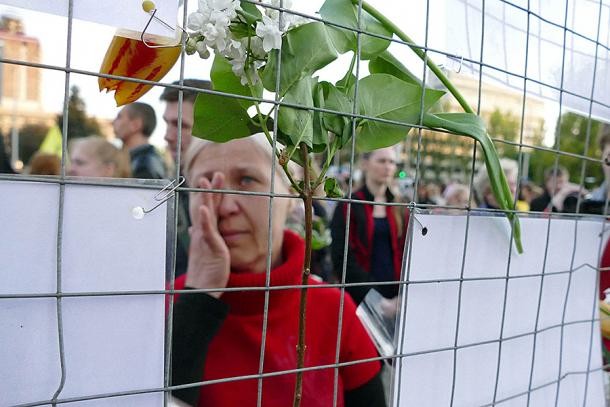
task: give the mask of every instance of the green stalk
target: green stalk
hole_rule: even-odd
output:
[[[396,25],[368,3],[366,1],[362,1],[362,9],[364,10],[376,19],[392,32],[398,36],[401,40],[410,45],[412,50],[423,60],[424,60],[430,69],[457,100],[465,112],[475,114],[475,112],[468,103],[459,91],[436,64],[428,57],[426,57],[425,52],[417,46],[413,40]],[[352,4],[359,5],[359,0],[352,0]]]
[[[492,141],[486,133],[480,137],[474,137],[481,145],[483,149],[493,192],[496,197],[501,208],[506,211],[506,215],[511,225],[512,230],[515,243],[518,253],[522,253],[521,233],[519,220],[516,214],[508,211],[514,209],[512,195],[506,179],[499,162],[498,156]],[[476,115],[476,113],[468,103],[460,92],[438,66],[427,56],[423,50],[416,46],[414,41],[396,25],[368,3],[362,0],[362,9],[368,13],[376,19],[389,30],[410,46],[414,53],[420,57],[455,98],[466,113]],[[357,6],[361,0],[351,0],[353,4]],[[474,135],[465,133],[471,137]],[[438,126],[447,128],[447,126]]]
[[[311,268],[312,248],[313,210],[313,195],[314,191],[311,187],[309,155],[306,143],[301,143],[299,150],[304,163],[303,168],[303,177],[304,185],[301,197],[304,203],[305,213],[305,256],[302,274],[302,284],[300,294],[298,335],[297,354],[297,368],[293,407],[300,407],[302,399],[302,395],[303,369],[305,365],[305,357],[306,345],[305,341],[306,327],[306,311],[308,280]]]
[[[273,139],[267,127],[265,118],[260,109],[258,101],[255,101],[254,104],[261,127],[269,143],[273,148]],[[302,191],[299,187],[298,183],[293,178],[288,166],[288,163],[280,163],[291,185],[298,194],[302,193]],[[248,86],[250,90],[251,95],[255,95],[256,93],[250,80],[249,75],[246,75],[248,80]],[[273,152],[275,152],[276,156],[280,161],[281,158],[281,153],[277,150]]]

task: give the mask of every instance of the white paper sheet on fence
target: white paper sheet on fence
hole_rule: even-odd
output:
[[[521,256],[513,250],[509,257],[508,224],[503,217],[471,216],[468,231],[468,243],[462,275],[462,264],[466,224],[466,216],[418,215],[418,219],[429,229],[424,237],[414,229],[409,279],[411,283],[406,290],[406,311],[402,314],[400,331],[405,335],[399,341],[399,354],[413,355],[401,359],[396,368],[398,384],[395,388],[394,397],[399,397],[399,406],[449,406],[453,391],[453,406],[482,406],[497,401],[508,399],[502,406],[522,406],[529,395],[531,406],[604,406],[604,392],[601,372],[581,373],[602,366],[597,306],[596,269],[600,247],[601,221],[579,220],[557,220],[521,218],[524,252]],[[458,348],[455,359],[453,349],[456,344]],[[554,401],[559,387],[558,404]],[[549,242],[545,260],[547,234]],[[500,353],[498,341],[503,338]],[[461,289],[459,280],[464,277]]]
[[[134,31],[142,32],[150,17],[142,8],[142,0],[108,0],[104,1],[94,0],[73,0],[73,17],[78,19]],[[69,0],[0,0],[0,4],[18,7],[67,17]],[[178,0],[153,0],[157,9],[156,17],[175,27],[177,22]],[[149,33],[173,38],[174,34],[157,22],[152,22],[146,31]]]
[[[144,189],[71,185],[66,185],[62,240],[62,293],[150,290],[164,290],[166,246],[166,210],[165,204],[140,220],[133,219],[131,211],[134,206],[150,207],[156,191]],[[107,393],[163,387],[164,339],[164,295],[151,295],[67,297],[62,299],[62,306],[66,381],[59,398],[79,397]],[[0,294],[40,294],[56,292],[56,259],[59,187],[55,184],[0,181],[0,277]],[[61,375],[58,343],[57,302],[55,298],[0,299],[0,405],[11,405],[50,399],[58,388]],[[91,406],[160,406],[163,402],[162,392],[87,401],[73,404]]]

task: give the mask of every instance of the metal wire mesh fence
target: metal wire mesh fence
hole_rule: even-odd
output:
[[[164,83],[74,68],[72,64],[73,14],[78,0],[67,2],[66,57],[62,66],[2,57],[2,66],[22,66],[37,70],[51,70],[64,75],[63,117],[68,119],[70,88],[74,75],[113,79],[178,91],[177,123],[183,123],[187,92],[258,102],[273,112],[273,134],[278,134],[279,107],[340,115],[348,119],[353,138],[332,161],[336,179],[345,175],[344,198],[316,197],[316,202],[338,211],[345,209],[345,219],[352,219],[371,199],[358,194],[357,120],[405,127],[405,140],[398,145],[397,194],[394,202],[375,202],[378,208],[408,212],[400,248],[399,277],[381,281],[352,281],[347,277],[353,222],[343,222],[342,260],[328,268],[325,285],[311,285],[310,290],[337,289],[340,293],[334,327],[329,327],[332,355],[323,358],[328,362],[305,366],[303,372],[331,371],[333,383],[317,384],[331,395],[319,405],[343,405],[345,387],[341,374],[352,366],[381,363],[387,401],[393,405],[514,405],[599,405],[602,370],[598,290],[606,268],[601,267],[608,197],[604,187],[605,144],[597,148],[596,139],[610,116],[606,78],[610,37],[610,6],[603,1],[582,0],[557,3],[541,1],[421,1],[409,6],[391,2],[379,6],[411,13],[409,19],[418,21],[416,44],[327,20],[296,4],[294,11],[285,4],[248,3],[355,33],[357,44],[353,66],[355,79],[366,77],[368,70],[361,43],[372,38],[390,41],[390,48],[403,58],[415,48],[424,52],[424,59],[408,65],[426,87],[443,88],[425,65],[428,60],[443,61],[443,68],[487,122],[487,128],[500,154],[513,160],[513,210],[525,223],[525,256],[515,253],[512,234],[501,211],[485,199],[488,184],[480,149],[472,139],[423,126],[424,109],[413,124],[363,113],[358,107],[359,81],[354,81],[351,113],[286,101],[278,91],[257,98],[190,86],[185,82],[186,53],[181,52],[179,82]],[[0,291],[6,333],[12,325],[7,316],[23,300],[53,301],[57,353],[55,391],[42,399],[13,399],[12,389],[0,387],[1,405],[36,406],[88,402],[99,406],[151,402],[170,406],[172,392],[235,383],[256,382],[256,405],[276,405],[264,395],[274,393],[266,383],[281,377],[295,378],[296,368],[269,370],[265,365],[276,338],[268,338],[272,294],[297,292],[302,284],[272,282],[273,228],[277,208],[300,197],[282,190],[275,168],[280,158],[272,155],[268,191],[205,187],[189,179],[189,186],[177,184],[186,175],[182,145],[191,132],[178,124],[172,190],[178,192],[157,210],[168,216],[162,239],[167,248],[165,288],[132,287],[92,290],[66,289],[66,242],[67,194],[81,186],[90,187],[92,195],[108,187],[156,193],[169,183],[74,178],[67,175],[69,120],[63,120],[61,172],[57,178],[0,174],[0,190],[13,193],[18,185],[46,185],[56,189],[57,213],[51,214],[55,222],[54,291]],[[168,299],[162,316],[164,335],[161,382],[157,385],[67,396],[62,391],[71,374],[67,361],[79,352],[64,343],[66,303],[73,299],[101,299],[148,298]],[[180,207],[187,194],[214,193],[253,204],[263,197],[269,202],[264,214],[266,233],[265,283],[255,287],[175,289]],[[171,381],[175,295],[192,296],[214,293],[262,296],[260,338],[256,372],[177,384]],[[353,289],[373,287],[394,290],[395,308],[384,335],[374,311],[359,309],[378,345],[379,356],[345,361],[342,339]],[[533,212],[520,205],[528,186],[548,183],[543,211]],[[566,167],[571,171],[570,203],[560,199],[559,176]],[[187,2],[182,9],[182,27],[196,5]],[[6,232],[1,252],[9,257],[11,236]],[[433,185],[447,184],[445,199],[434,193]],[[358,27],[363,27],[362,1],[356,6]],[[592,200],[588,193],[601,184],[603,194]],[[443,107],[447,112],[460,109],[448,98]],[[544,364],[552,365],[550,380],[540,372]],[[458,202],[448,198],[452,189],[464,195]],[[278,83],[283,64],[280,49],[276,76]],[[518,380],[506,376],[508,372],[524,373]],[[157,399],[137,400],[141,395],[158,395]],[[14,282],[15,270],[2,270]],[[519,370],[510,364],[516,360],[523,362]],[[515,301],[529,305],[530,309],[519,308]],[[0,216],[8,224],[11,213]],[[396,14],[396,21],[408,17]],[[72,210],[87,210],[71,205]]]

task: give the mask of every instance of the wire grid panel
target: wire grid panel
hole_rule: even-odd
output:
[[[480,20],[475,23],[470,22],[465,26],[480,31],[479,41],[473,44],[481,50],[470,58],[461,58],[465,63],[478,68],[477,91],[478,110],[483,110],[485,102],[483,72],[498,72],[511,79],[512,84],[517,83],[519,88],[522,92],[522,107],[520,111],[521,127],[519,140],[513,143],[519,150],[518,160],[522,163],[525,155],[524,151],[535,150],[545,150],[556,157],[555,163],[557,167],[560,157],[568,156],[582,163],[582,173],[580,177],[580,183],[584,188],[584,176],[586,166],[597,165],[600,161],[589,154],[594,136],[589,128],[586,134],[585,148],[580,154],[566,151],[562,151],[558,143],[552,148],[544,148],[529,142],[523,138],[523,129],[526,124],[526,106],[530,88],[533,84],[558,96],[558,105],[560,114],[564,110],[563,95],[575,95],[588,102],[588,118],[592,117],[593,106],[604,106],[604,102],[597,99],[595,90],[596,80],[596,69],[591,70],[591,92],[585,96],[571,89],[564,89],[563,77],[565,72],[561,75],[558,83],[547,83],[543,77],[531,79],[528,67],[531,58],[527,52],[529,41],[526,35],[525,46],[526,51],[521,61],[521,68],[510,69],[506,67],[490,63],[487,56],[491,52],[486,47],[490,39],[489,34],[485,29],[487,14],[482,11]],[[466,260],[476,248],[467,242],[476,240],[470,227],[471,217],[471,211],[460,208],[449,208],[459,210],[465,214],[466,223],[463,234],[463,242],[456,242],[455,248],[462,249],[454,254],[460,262],[460,275],[449,278],[439,278],[439,283],[450,284],[459,284],[461,292],[457,299],[457,304],[447,304],[457,310],[455,318],[455,327],[452,331],[455,335],[454,343],[443,347],[439,344],[439,349],[430,349],[429,351],[446,352],[452,355],[453,365],[460,355],[467,351],[468,347],[458,340],[461,326],[460,311],[460,305],[467,293],[467,289],[462,290],[462,282],[469,270]],[[166,346],[166,367],[164,371],[164,386],[153,389],[134,389],[126,391],[109,392],[103,395],[87,394],[67,400],[61,391],[63,386],[58,387],[56,394],[41,401],[28,404],[29,405],[43,405],[58,402],[99,399],[102,404],[106,398],[111,401],[106,401],[110,406],[114,402],[112,396],[120,396],[125,394],[154,393],[163,392],[167,393],[172,389],[169,377],[169,351],[171,347],[168,342]],[[460,55],[454,50],[448,50],[441,46],[436,47],[430,46],[430,37],[433,32],[438,32],[445,28],[436,26],[434,21],[430,17],[431,10],[444,6],[442,2],[428,2],[422,1],[417,4],[418,10],[422,12],[421,20],[426,22],[425,27],[418,38],[418,47],[428,52],[431,57],[444,56],[455,59],[456,55]],[[68,115],[67,98],[71,75],[76,72],[80,74],[96,76],[98,72],[78,71],[71,68],[71,55],[70,48],[71,38],[72,8],[76,0],[69,2],[68,19],[67,57],[65,66],[45,66],[41,64],[28,64],[38,69],[53,69],[65,72],[65,92],[64,117]],[[591,317],[584,321],[575,321],[590,327],[590,336],[586,339],[585,346],[588,346],[589,355],[586,368],[581,371],[568,371],[565,375],[573,374],[588,377],[599,370],[599,366],[591,360],[593,354],[592,350],[597,327],[596,322],[598,318],[595,312],[595,293],[591,293]],[[414,182],[416,187],[423,178],[426,167],[426,152],[422,147],[423,132],[416,127],[410,135],[418,140],[413,159],[409,164],[415,173]],[[498,3],[512,12],[519,14],[527,21],[526,28],[526,34],[532,21],[543,21],[543,17],[537,15],[525,5],[518,2],[498,1]],[[408,293],[411,288],[417,286],[416,281],[411,276],[410,259],[406,257],[402,260],[405,265],[404,278],[401,282],[403,303],[408,304]],[[457,376],[456,369],[443,370],[442,374],[449,375],[452,385],[447,402],[448,405],[458,404],[455,395],[461,393],[460,384],[461,376]],[[62,224],[62,217],[66,216],[64,204],[65,184],[66,180],[65,173],[66,163],[65,158],[62,162],[62,175],[59,182],[59,192],[57,197],[59,204],[58,225]],[[506,255],[507,265],[505,269],[506,275],[500,281],[499,289],[504,292],[494,298],[505,298],[512,277],[510,264],[512,257],[511,248]],[[506,337],[501,334],[489,337],[479,345],[486,345],[500,349],[494,354],[501,361],[503,341]],[[494,390],[491,398],[481,402],[482,405],[502,402],[505,398],[502,392],[497,390],[500,375],[496,371],[494,385]],[[61,299],[65,298],[65,293],[58,287],[57,293],[52,296],[57,298],[58,332],[59,338],[63,335]],[[62,237],[62,226],[58,226],[57,241],[58,264],[57,271],[59,280],[61,279],[63,242]],[[557,219],[561,221],[561,215],[550,215],[548,233],[543,237],[544,241],[545,251],[552,247],[554,230],[551,226],[551,220]],[[398,353],[390,357],[406,372],[409,368],[408,360],[412,352],[408,350],[407,354]],[[587,266],[576,262],[568,267],[566,271],[570,276],[577,271],[587,267],[591,270],[597,270],[598,261],[594,261]],[[567,321],[563,319],[552,328],[560,331],[560,339],[563,343],[564,331],[571,329],[574,321]],[[556,28],[565,33],[574,33],[577,29],[567,26],[567,20],[569,8],[566,3],[564,23],[555,24]],[[404,204],[414,210],[420,207],[426,209],[447,209],[434,205],[419,205],[416,194],[412,201]],[[524,394],[530,404],[535,405],[530,399],[530,394],[535,399],[538,389],[530,380]],[[607,47],[607,44],[600,42],[599,30],[601,26],[599,17],[597,23],[597,39],[588,38],[594,45],[595,49]],[[67,350],[60,346],[59,350],[62,369],[61,375],[62,379],[71,373],[63,368]],[[535,326],[526,331],[522,334],[530,340],[537,337],[541,328]],[[408,386],[410,383],[401,383],[402,377],[400,375],[394,386],[399,403],[402,386]],[[532,271],[531,278],[543,280],[545,271],[544,266]],[[348,160],[350,169],[356,169],[354,145],[352,145]],[[361,58],[357,58],[356,71],[359,77],[365,76],[365,66],[360,64]],[[278,94],[272,97],[265,98],[265,102],[273,104],[282,104]],[[555,400],[559,397],[559,385],[564,377],[557,377],[556,383],[551,384],[555,387]],[[406,52],[407,45],[395,40],[391,46]],[[405,252],[405,256],[414,255],[415,250],[409,240]],[[478,2],[475,6],[483,10],[487,7],[491,8],[492,2]],[[261,362],[261,368],[258,374],[252,375],[249,379],[259,379],[265,376]],[[3,59],[2,64],[27,64],[27,62]],[[429,75],[421,65],[420,70],[421,76],[425,81],[430,80]],[[495,140],[498,145],[511,144],[511,141],[499,138]],[[172,326],[170,317],[167,327],[166,337],[170,339]],[[562,298],[558,299],[558,304],[570,296],[570,290],[566,289]],[[270,212],[272,212],[274,199],[280,197],[271,191],[267,196],[273,197]],[[66,123],[63,130],[64,138],[64,158],[67,138]],[[343,277],[342,281],[334,286],[341,288],[348,286]],[[481,155],[473,150],[471,160],[473,168],[475,164],[474,157]],[[504,299],[501,308],[503,317],[506,312],[506,301]],[[334,365],[319,367],[322,368],[339,368],[338,359]],[[17,180],[29,180],[24,178],[7,177],[3,176],[2,179]],[[567,49],[564,35],[562,46],[565,62],[565,50]],[[606,10],[601,2],[597,16],[601,16],[602,10]],[[406,335],[410,334],[406,325],[400,332]],[[261,401],[263,388],[259,386],[259,404]],[[170,245],[174,245],[176,237],[170,236]],[[100,293],[83,294],[84,297],[100,295]],[[243,377],[227,379],[237,381],[247,379]],[[577,246],[575,245],[569,249],[574,255]],[[498,372],[501,364],[490,362],[492,366],[497,366]],[[264,345],[261,349],[261,361],[264,357]],[[180,190],[201,191],[201,189],[190,189],[182,188]],[[513,396],[522,397],[518,389]],[[194,383],[193,386],[204,385],[207,383]],[[188,10],[184,8],[184,18],[188,14]],[[93,182],[82,182],[86,185],[96,184]],[[350,178],[350,187],[348,192],[352,191],[352,182]],[[511,59],[513,55],[509,52],[506,57]],[[405,305],[405,313],[409,312],[408,305]],[[178,169],[180,166],[180,155],[178,154]],[[485,277],[479,276],[480,281],[485,281]],[[403,322],[408,325],[409,321],[407,317]],[[586,400],[582,400],[579,404],[585,405]],[[315,15],[311,14],[307,16],[316,19]],[[358,37],[361,38],[364,34],[358,32]],[[361,117],[370,120],[376,120],[375,118]],[[471,190],[473,186],[471,176],[470,183]],[[177,222],[177,214],[172,218]],[[2,297],[4,301],[11,295]],[[532,360],[537,356],[532,352]],[[391,4],[392,7],[398,7],[398,4]],[[135,81],[142,83],[150,83],[146,81]],[[175,259],[171,259],[170,263],[175,263]],[[596,220],[601,224],[601,217]],[[165,295],[164,291],[157,295]],[[568,301],[563,302],[565,308]],[[470,5],[475,2],[465,2]],[[596,253],[600,252],[599,245]],[[355,113],[352,117],[359,117]],[[287,375],[295,372],[286,372]],[[441,224],[439,228],[446,227]],[[187,7],[193,7],[189,3]],[[281,65],[277,68],[281,71]],[[533,348],[533,352],[539,348]],[[591,386],[597,385],[591,382]],[[121,78],[127,80],[131,78]],[[604,114],[602,118],[607,118]],[[506,247],[511,247],[508,243]],[[540,311],[539,306],[536,311]],[[184,60],[180,63],[185,64]],[[520,170],[524,169],[521,165]]]

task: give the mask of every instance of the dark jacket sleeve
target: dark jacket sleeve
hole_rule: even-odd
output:
[[[228,306],[219,300],[205,293],[182,294],[174,306],[173,321],[171,370],[172,385],[186,384],[201,381],[206,356],[209,344],[220,328],[228,313]],[[173,391],[173,396],[193,406],[198,405],[200,387],[192,387]]]
[[[332,238],[331,249],[331,256],[333,264],[333,268],[339,282],[340,281],[343,269],[343,260],[344,248],[346,237],[346,222],[342,204],[339,204],[335,209],[331,223],[331,234]],[[370,274],[359,265],[353,252],[351,247],[348,246],[347,250],[346,283],[353,283],[372,282]],[[355,303],[358,304],[363,300],[371,286],[367,285],[365,286],[358,286],[346,287],[346,291],[350,294]],[[350,232],[355,234],[355,231]]]
[[[140,179],[161,179],[165,178],[165,169],[162,161],[160,157],[156,157],[150,154],[136,158],[132,163],[132,177]]]
[[[345,407],[386,407],[386,403],[383,385],[381,378],[381,371],[368,382],[359,387],[349,391],[346,391],[344,396],[345,400]]]

